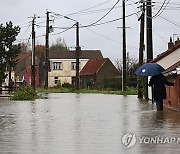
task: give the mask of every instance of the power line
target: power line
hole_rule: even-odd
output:
[[[122,42],[120,42],[110,38],[110,37],[105,36],[99,33],[89,29],[88,27],[87,30],[89,30],[91,32],[95,33],[95,34],[100,36],[106,39],[119,44],[122,44]],[[127,46],[134,49],[138,49],[138,48],[128,45]],[[113,32],[110,36],[114,34]]]
[[[75,26],[77,24],[73,24],[72,26],[68,28],[63,31],[59,32],[60,33],[50,34],[51,35],[56,35],[61,34],[69,30]]]
[[[106,17],[114,8],[119,2],[121,0],[118,0],[107,13],[99,19],[93,23],[91,24],[85,26],[91,26],[97,23]]]
[[[121,0],[118,0],[112,7],[111,9],[110,7],[110,9],[106,14],[96,21],[91,24],[85,26],[87,27],[91,26],[97,23],[106,17],[115,7],[119,2]],[[52,12],[54,15],[59,16],[66,18],[67,18],[69,17],[56,13]],[[86,9],[85,8],[85,10],[86,10]],[[80,12],[80,11],[79,10],[79,12]]]
[[[72,15],[69,16],[77,16],[90,14],[99,13],[106,11],[112,8],[105,8],[103,9],[93,10],[89,11],[85,11],[75,14],[75,13]],[[132,4],[136,4],[134,3],[130,3],[130,4],[126,4],[126,6],[134,6]],[[121,6],[118,6],[114,7],[114,9],[117,9],[123,7]],[[70,15],[65,15],[68,16]]]
[[[91,24],[83,26],[81,26],[81,28],[90,27],[97,26],[110,23],[115,22],[123,19],[122,18],[122,17],[115,19],[101,23],[97,24]],[[141,11],[139,11],[125,16],[126,18],[137,14],[139,12]]]
[[[23,37],[24,35],[25,34],[26,34],[29,29],[31,25],[29,24],[27,28],[28,29],[25,29],[24,33],[23,33],[16,39],[19,39]]]
[[[107,3],[113,0],[109,0],[104,2],[89,8],[81,10],[82,11],[78,11],[70,14],[67,14],[67,16],[73,15],[84,11],[89,10],[93,8],[95,8],[102,5]]]
[[[168,0],[168,2],[166,3],[166,0],[164,0],[163,4],[162,5],[158,11],[157,12],[152,18],[156,18],[159,16],[163,13],[163,11],[165,10],[170,1],[170,0]],[[164,6],[164,5],[166,5]],[[166,4],[165,4],[166,3]]]
[[[167,41],[161,36],[157,33],[158,32],[153,29],[154,33],[156,33],[156,34],[160,39],[161,37],[161,41],[162,39],[167,45]]]

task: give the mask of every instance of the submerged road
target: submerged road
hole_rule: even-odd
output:
[[[166,109],[161,112],[157,112],[154,105],[153,107],[150,102],[137,99],[137,96],[124,96],[116,95],[94,94],[66,94],[48,94],[46,99],[40,99],[33,101],[20,101],[0,100],[0,153],[27,154],[38,154],[42,153],[53,154],[121,154],[119,153],[126,154],[153,154],[168,153],[178,154],[180,150],[180,113],[172,111]]]

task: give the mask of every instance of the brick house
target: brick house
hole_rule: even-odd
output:
[[[61,84],[66,83],[73,84],[73,79],[76,75],[76,58],[75,51],[64,51],[56,50],[52,50],[50,51],[49,52],[49,63],[48,82],[48,87],[53,87],[57,85],[57,81],[60,80],[61,82]],[[80,54],[80,58],[79,60],[80,62],[79,67],[80,65],[80,70],[83,68],[88,61],[89,59],[93,59],[95,58],[100,59],[98,58],[103,58],[102,54],[100,50],[81,50]],[[45,61],[45,57],[43,53],[39,64],[39,73],[40,85],[43,86],[45,81],[45,71],[44,67]]]
[[[180,108],[180,77],[179,73],[180,63],[180,40],[178,39],[173,43],[171,38],[170,37],[170,41],[168,44],[168,50],[162,53],[155,58],[152,62],[154,62],[159,64],[166,69],[165,70],[163,73],[166,76],[167,80],[175,83],[175,85],[171,87],[167,86],[166,87],[167,99],[163,100],[164,106],[177,110],[179,110]]]
[[[168,86],[166,87],[167,91],[166,90],[167,99],[164,100],[164,105],[168,107],[179,111],[180,109],[180,61],[178,61],[178,62],[171,66],[162,73],[167,77],[165,78],[169,79],[167,80],[173,82],[176,84],[172,87],[168,87]]]
[[[31,60],[32,62],[31,58],[32,52],[30,51],[28,52],[22,52],[16,57],[17,63],[14,68],[15,76],[15,80],[17,81],[21,81],[25,79],[25,80],[28,86],[29,85],[31,84]],[[36,74],[35,84],[38,85],[39,83],[39,77],[38,79],[39,74]],[[36,68],[39,63],[39,59],[36,55],[35,60]],[[38,73],[38,71],[35,72]],[[26,79],[25,77],[26,74]]]
[[[120,76],[120,73],[109,59],[110,58],[103,58],[101,59],[90,59],[86,64],[82,70],[80,72],[80,78],[82,87],[87,87],[93,85],[94,85],[98,87],[104,87],[105,81],[105,79],[115,77]]]
[[[27,66],[25,71],[24,74],[24,80],[26,81],[26,85],[31,85],[31,73],[32,69],[31,71],[31,66]],[[35,66],[35,87],[39,87],[39,66]]]

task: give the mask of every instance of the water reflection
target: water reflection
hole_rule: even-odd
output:
[[[115,95],[91,94],[48,94],[46,99],[21,102],[0,100],[0,149],[1,153],[48,153],[75,154],[73,153],[82,154],[80,153],[93,154],[140,153],[157,153],[161,152],[168,153],[175,153],[180,149],[177,144],[168,144],[164,145],[158,144],[142,144],[138,143],[133,147],[129,149],[124,148],[121,142],[122,137],[126,132],[134,133],[139,137],[145,136],[154,137],[154,136],[169,137],[178,136],[180,129],[180,114],[169,110],[165,110],[161,112],[157,112],[152,104],[145,101],[137,99],[136,96],[127,96],[127,97]]]

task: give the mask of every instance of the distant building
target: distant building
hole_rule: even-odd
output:
[[[105,79],[115,77],[120,76],[120,74],[119,72],[113,64],[109,59],[110,58],[104,58],[100,59],[90,59],[83,68],[80,72],[80,74],[81,86],[86,87],[93,85],[94,85],[98,87],[104,87],[105,83]]]
[[[160,64],[163,68],[164,66],[165,70],[163,73],[169,81],[174,82],[175,84],[175,85],[170,87],[166,85],[167,99],[164,100],[164,106],[177,110],[180,110],[180,70],[179,72],[180,66],[180,40],[178,39],[173,43],[171,38],[170,37],[170,41],[168,44],[168,50],[157,56],[152,62],[154,62]]]
[[[14,68],[15,76],[15,80],[19,82],[19,81],[23,81],[25,78],[25,80],[27,84],[27,85],[31,85],[31,63],[32,59],[31,61],[32,52],[30,51],[28,52],[21,52],[16,58],[17,63]],[[36,74],[40,71],[37,71],[37,67],[39,63],[39,59],[36,55],[35,59],[36,69],[36,73],[35,84],[37,88],[39,84],[39,74]]]
[[[73,84],[73,79],[76,75],[76,58],[75,51],[64,51],[56,50],[52,50],[50,51],[49,52],[49,63],[48,82],[48,87],[53,87],[57,85],[58,80],[62,81],[61,82],[61,84],[66,83]],[[100,50],[81,50],[80,54],[80,58],[79,60],[80,62],[79,67],[80,65],[80,70],[83,68],[90,58],[91,59],[97,58],[98,59],[103,58],[102,54]],[[43,86],[45,82],[45,71],[44,66],[45,68],[45,55],[43,54],[40,60],[39,67],[39,75],[40,85]]]
[[[31,71],[31,66],[27,66],[25,71],[24,74],[24,79],[22,80],[25,80],[26,85],[31,85],[31,75],[32,69]],[[39,77],[39,66],[35,66],[35,87],[39,87],[40,86],[39,83],[40,83],[39,80],[40,82]]]

